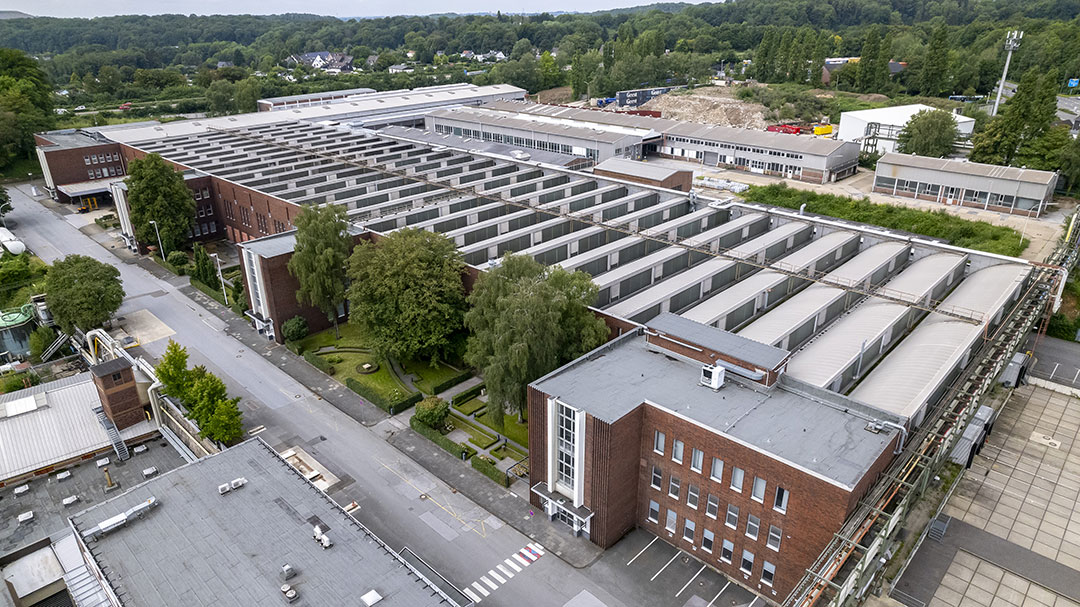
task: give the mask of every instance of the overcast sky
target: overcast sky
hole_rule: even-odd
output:
[[[540,4],[515,0],[494,3],[481,0],[414,0],[405,6],[398,0],[362,0],[358,2],[339,2],[321,3],[290,0],[231,0],[224,2],[216,0],[103,0],[96,2],[80,2],[73,0],[6,0],[0,4],[0,9],[18,10],[35,16],[87,17],[123,14],[159,14],[163,13],[200,14],[250,14],[315,13],[340,17],[361,16],[379,16],[399,14],[424,14],[454,12],[492,12],[499,10],[510,13],[535,12],[539,10],[584,12],[653,3],[658,0],[548,0]]]

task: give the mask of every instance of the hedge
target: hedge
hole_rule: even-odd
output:
[[[484,387],[483,383],[469,388],[454,396],[451,400],[451,405],[457,405],[468,401],[475,397],[479,396]]]
[[[424,436],[445,450],[453,455],[458,459],[470,459],[475,454],[475,450],[470,448],[456,443],[446,438],[436,430],[425,424],[414,416],[410,417],[410,427],[415,431]]]
[[[185,275],[185,270],[182,268],[178,268],[169,263],[155,254],[156,255],[151,255],[151,259],[156,263],[162,267],[179,276]]]
[[[471,370],[467,370],[432,387],[433,394],[438,394],[469,379],[473,376],[473,372]]]
[[[214,288],[206,284],[192,276],[190,280],[191,285],[216,301],[222,305],[227,305],[223,295],[219,288]]]
[[[348,388],[376,406],[392,415],[402,412],[413,406],[423,398],[423,394],[417,392],[403,398],[395,402],[389,402],[377,393],[372,391],[366,386],[352,377],[347,377],[345,383]],[[306,358],[313,353],[308,353],[303,355]]]
[[[498,470],[496,466],[479,457],[475,457],[471,459],[472,467],[503,487],[509,487],[509,480],[506,474]]]
[[[313,352],[307,352],[302,357],[310,364],[324,373],[329,374],[333,374],[333,368],[331,364],[324,359],[320,357]]]
[[[295,354],[302,355],[302,346],[300,342],[294,342],[286,341],[285,344],[286,347]]]

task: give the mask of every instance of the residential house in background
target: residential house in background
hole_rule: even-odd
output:
[[[338,71],[351,71],[353,56],[341,53],[322,51],[320,52],[313,52],[296,55],[290,55],[285,62],[289,67],[294,67],[302,64],[312,68],[327,71],[335,70]]]
[[[414,69],[411,65],[402,63],[393,65],[388,68],[388,72],[391,74],[402,73],[413,73]]]

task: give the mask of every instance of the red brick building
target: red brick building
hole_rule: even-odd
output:
[[[606,549],[639,525],[776,603],[782,600],[810,566],[892,456],[899,433],[871,423],[876,420],[894,421],[890,414],[824,391],[812,392],[782,373],[791,353],[668,314],[654,318],[649,327],[628,332],[594,352],[534,382],[529,389],[531,503]]]
[[[38,156],[47,190],[53,198],[65,203],[76,201],[81,198],[96,196],[103,201],[108,202],[109,182],[126,174],[126,163],[121,151],[121,146],[97,132],[71,129],[57,131],[35,134]]]

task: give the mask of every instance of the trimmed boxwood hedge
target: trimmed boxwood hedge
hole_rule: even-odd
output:
[[[451,405],[457,405],[468,401],[475,397],[479,396],[484,387],[483,383],[469,388],[454,396],[451,400]]]
[[[417,392],[403,398],[395,402],[389,402],[380,395],[352,377],[348,377],[345,381],[346,386],[351,390],[376,406],[392,415],[402,412],[413,406],[423,398],[423,394]],[[305,359],[309,354],[305,354]]]
[[[473,376],[473,372],[471,370],[467,370],[444,381],[432,387],[433,394],[438,394],[469,379]]]
[[[331,364],[321,357],[312,352],[307,352],[303,354],[303,358],[310,364],[324,373],[329,374],[333,374],[333,368]]]
[[[445,450],[453,455],[458,459],[470,459],[477,451],[467,446],[461,445],[450,440],[445,437],[436,430],[417,419],[415,415],[410,418],[410,427],[415,431],[424,436]]]
[[[475,457],[471,459],[472,467],[503,487],[509,487],[509,480],[506,474],[498,470],[496,466],[486,461],[480,457]]]

